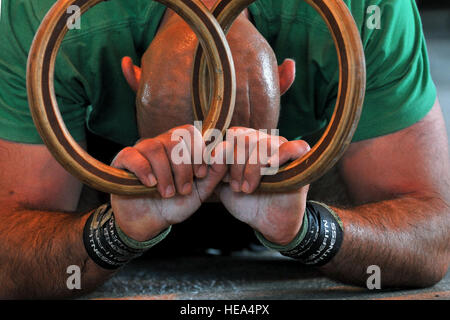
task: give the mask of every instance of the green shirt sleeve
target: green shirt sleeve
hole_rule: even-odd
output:
[[[436,99],[436,89],[431,77],[427,51],[420,18],[415,2],[411,0],[391,0],[389,1],[380,1],[381,17],[380,29],[371,29],[363,25],[362,33],[367,65],[367,87],[363,111],[357,131],[354,137],[354,141],[358,141],[385,135],[404,129],[418,122],[430,111]],[[367,14],[366,21],[371,14]]]
[[[26,68],[29,49],[33,38],[42,18],[52,5],[52,1],[43,1],[39,3],[30,1],[9,1],[2,1],[2,7],[0,25],[0,32],[1,36],[0,49],[0,138],[11,141],[32,144],[41,144],[42,141],[34,125],[30,112],[27,98],[26,77]],[[55,72],[55,91],[62,116],[72,136],[79,141],[84,139],[86,103],[81,84],[77,81],[73,66],[65,53],[61,52],[58,56],[56,64],[56,69],[64,68],[66,72]]]
[[[99,3],[81,16],[80,28],[69,30],[63,40],[56,59],[54,80],[55,86],[55,93],[63,120],[74,139],[78,141],[85,140],[86,129],[97,135],[122,145],[132,145],[138,138],[135,110],[135,95],[126,82],[121,70],[121,59],[125,56],[130,56],[135,64],[139,64],[142,56],[156,33],[166,7],[156,1],[142,0],[113,0]],[[34,125],[28,106],[26,84],[26,70],[28,53],[34,36],[43,18],[55,2],[54,0],[3,0],[2,5],[0,28],[0,139],[32,144],[41,144],[42,141]]]
[[[431,110],[436,98],[436,90],[431,77],[426,46],[419,13],[414,0],[344,0],[352,14],[360,33],[366,58],[367,84],[362,115],[353,141],[359,141],[389,134],[406,128],[421,120]],[[339,71],[335,45],[328,29],[321,16],[304,1],[290,0],[259,0],[250,6],[250,11],[257,28],[269,42],[274,50],[280,63],[287,58],[293,58],[297,65],[296,79],[292,87],[282,98],[279,127],[281,135],[289,139],[306,139],[313,144],[324,130],[334,110],[338,91]],[[380,9],[380,29],[371,27],[370,21],[374,13],[369,7],[375,5]]]

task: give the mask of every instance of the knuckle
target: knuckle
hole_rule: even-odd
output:
[[[232,127],[227,130],[227,134],[228,136],[232,136],[236,137],[240,135],[244,134],[245,130],[245,128],[239,127]]]
[[[182,126],[179,128],[184,129],[190,132],[195,132],[196,130],[198,131],[194,125],[190,124],[187,124]]]
[[[118,156],[122,156],[122,157],[126,156],[130,156],[135,154],[136,152],[136,150],[132,147],[127,147],[125,148],[119,152]]]
[[[201,132],[193,125],[191,124],[186,124],[175,129],[180,131],[185,134],[181,134],[181,138],[184,140],[185,139],[195,139],[193,138],[197,135],[201,136]]]
[[[119,152],[113,160],[112,163],[113,166],[118,165],[128,160],[134,155],[136,151],[134,148],[130,147],[126,147]]]
[[[151,154],[160,152],[162,151],[164,147],[163,142],[158,139],[147,139],[149,140],[145,140],[142,144],[142,147],[145,151],[147,154]]]
[[[182,138],[180,137],[179,139],[175,140],[171,140],[167,142],[166,142],[165,146],[170,150],[176,147],[177,146],[181,146],[186,145],[187,147],[186,141]]]

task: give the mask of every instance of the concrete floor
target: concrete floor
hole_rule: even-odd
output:
[[[161,258],[150,261],[144,260],[136,261],[126,267],[118,274],[94,293],[83,298],[88,299],[179,300],[302,300],[378,300],[417,299],[426,300],[430,299],[450,300],[450,274],[435,287],[421,290],[377,290],[371,291],[367,289],[345,285],[326,279],[314,270],[302,267],[295,261],[289,260],[276,254],[254,255],[247,253],[242,253],[238,256],[226,257],[213,256],[203,257],[199,256],[186,258]]]
[[[431,289],[403,291],[373,291],[344,285],[328,280],[313,270],[300,267],[296,262],[284,258],[274,253],[262,253],[240,252],[240,254],[227,257],[215,256],[196,256],[176,258],[143,259],[133,262],[95,292],[83,298],[88,299],[234,299],[341,299],[450,299],[450,271],[442,282]],[[432,11],[423,13],[423,18],[429,51],[433,76],[437,86],[442,107],[448,124],[450,123],[450,11]],[[450,135],[450,125],[448,131]]]

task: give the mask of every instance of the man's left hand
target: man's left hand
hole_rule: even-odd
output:
[[[276,158],[280,167],[289,161],[295,160],[305,155],[311,149],[305,141],[288,141],[282,137],[261,134],[253,129],[239,128],[234,128],[230,131],[239,140],[239,136],[253,134],[257,140],[248,139],[243,151],[243,147],[226,141],[216,148],[222,148],[221,152],[234,153],[233,164],[229,164],[229,172],[225,182],[219,190],[220,200],[231,214],[239,220],[249,225],[254,229],[258,231],[269,241],[279,245],[287,245],[296,237],[302,225],[309,185],[294,191],[281,193],[265,193],[257,191],[262,177],[261,169],[266,168]],[[267,147],[269,160],[257,156],[259,149],[265,143]]]

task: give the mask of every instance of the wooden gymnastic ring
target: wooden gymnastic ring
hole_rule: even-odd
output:
[[[304,0],[320,14],[325,21],[333,37],[338,53],[340,73],[338,97],[332,118],[323,136],[307,155],[280,169],[276,175],[263,177],[259,190],[271,192],[293,190],[313,182],[318,179],[336,164],[342,156],[351,142],[360,118],[365,94],[366,79],[365,58],[360,35],[350,11],[342,0]],[[192,85],[194,113],[200,120],[207,109],[207,83],[206,70],[202,56],[203,50],[199,46],[194,61],[193,78]],[[216,4],[212,11],[214,15],[226,33],[240,13],[256,0],[223,0]]]
[[[70,16],[67,12],[68,6],[77,5],[82,13],[104,0],[60,0],[55,3],[42,22],[34,38],[28,59],[27,74],[27,88],[29,105],[34,122],[44,142],[52,154],[65,169],[91,187],[104,192],[121,195],[141,195],[155,192],[156,188],[147,188],[131,173],[108,166],[93,158],[75,142],[65,125],[59,110],[54,90],[54,66],[58,50],[64,37],[68,30],[67,21]],[[210,12],[199,0],[156,0],[178,13],[191,27],[197,35],[208,56],[209,69],[213,71],[214,85],[214,92],[211,107],[203,128],[203,137],[207,142],[211,138],[208,134],[215,128],[223,131],[229,126],[234,109],[236,85],[235,72],[231,52],[222,29]]]

